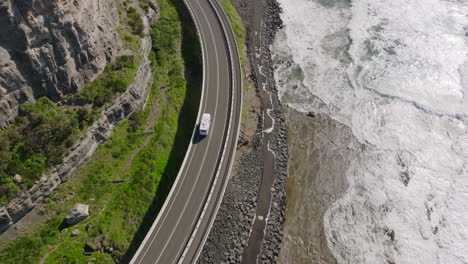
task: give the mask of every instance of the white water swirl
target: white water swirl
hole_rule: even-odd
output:
[[[323,113],[349,127],[362,146],[350,164],[345,176],[349,184],[347,191],[325,214],[325,230],[329,246],[338,263],[468,263],[468,2],[463,0],[354,0],[350,2],[342,0],[279,0],[283,13],[281,17],[286,27],[280,32],[272,49],[277,62],[292,60],[293,64],[277,64],[275,75],[282,102],[304,112]]]

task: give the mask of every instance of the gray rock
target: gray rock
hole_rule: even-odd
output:
[[[89,216],[89,206],[85,204],[76,203],[71,209],[68,215],[66,216],[65,221],[68,225],[74,225],[83,220]]]
[[[21,183],[22,179],[22,177],[18,174],[17,174],[13,177],[13,181],[16,183]]]
[[[6,208],[7,207],[0,207],[0,232],[1,232],[6,229],[10,225],[12,220]]]
[[[34,205],[43,200],[43,198],[47,197],[60,185],[61,181],[60,177],[55,173],[48,178],[45,176],[42,177],[40,181],[39,181],[30,189],[28,191],[29,196]]]
[[[110,106],[102,112],[100,118],[93,123],[88,130],[75,145],[70,148],[62,164],[54,169],[50,175],[45,175],[30,189],[8,203],[5,209],[14,223],[19,220],[46,197],[50,195],[61,183],[69,180],[77,169],[88,161],[97,149],[98,145],[106,141],[117,123],[126,118],[134,111],[141,109],[145,102],[151,86],[153,76],[148,56],[151,50],[151,40],[149,36],[143,38],[141,48],[139,53],[143,55],[143,60],[139,67],[134,81],[122,95]],[[15,117],[16,113],[9,115],[8,108],[17,108],[18,100],[13,102],[8,101],[11,96],[22,93],[18,92],[8,93],[4,86],[14,85],[20,86],[11,82],[15,80],[20,83],[22,75],[17,75],[16,79],[6,73],[15,71],[16,64],[11,60],[2,64],[5,59],[10,59],[9,53],[2,49],[2,45],[7,41],[2,34],[4,28],[0,27],[0,76],[0,127],[11,118],[7,116]],[[119,17],[113,15],[112,11],[116,13],[114,1],[109,0],[102,1],[80,2],[78,8],[70,12],[78,16],[83,5],[91,5],[87,11],[92,13],[84,15],[91,16],[100,16],[92,23],[86,20],[87,26],[100,26],[101,20],[112,19],[108,16]],[[50,2],[43,0],[28,0],[24,1],[14,0],[0,1],[0,17],[3,11],[10,12],[10,1],[23,7],[22,2],[32,2],[32,7],[40,2]],[[103,35],[104,40],[98,40],[89,47],[89,54],[101,55],[99,48],[99,41],[107,41]],[[97,69],[97,57],[91,61],[85,66]],[[147,31],[149,23],[147,17],[143,16],[144,23]],[[109,44],[105,49],[112,53],[115,47]],[[10,225],[0,225],[0,233]],[[83,37],[92,41],[96,36]],[[37,62],[38,67],[48,67]],[[80,23],[76,22],[72,27],[78,27]],[[3,78],[10,78],[10,82],[6,82]],[[32,97],[24,101],[35,101]],[[74,19],[71,17],[65,16],[68,20]],[[50,12],[58,11],[43,9]],[[108,12],[103,15],[98,12]],[[94,34],[94,31],[84,33]],[[8,104],[7,108],[3,107],[4,104]],[[90,77],[83,78],[89,81]],[[63,2],[66,7],[68,2]],[[104,30],[104,36],[108,28]],[[80,16],[75,19],[81,20]],[[66,8],[62,7],[64,13]],[[29,12],[34,16],[34,12]],[[115,30],[111,30],[113,35]],[[153,5],[157,6],[154,1]],[[57,23],[61,21],[59,18]]]
[[[9,202],[6,208],[9,214],[13,221],[15,221],[19,219],[30,211],[34,206],[34,205],[31,199],[27,193],[23,193],[20,197],[16,198]]]
[[[71,236],[73,236],[74,237],[79,235],[80,233],[81,232],[77,229],[74,229],[71,234]]]
[[[0,128],[12,121],[18,112],[18,105],[25,102],[33,102],[38,96],[47,96],[58,101],[64,95],[78,90],[95,77],[105,66],[107,61],[115,57],[122,43],[116,29],[119,25],[119,18],[115,1],[111,0],[95,1],[60,1],[38,0],[6,0],[0,2],[0,10],[3,24],[0,28],[0,82]]]

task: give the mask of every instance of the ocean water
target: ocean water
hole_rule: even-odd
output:
[[[468,263],[468,0],[278,0],[283,10],[281,17],[285,26],[278,34],[272,49],[275,66],[275,77],[282,102],[302,112],[320,113],[348,127],[360,145],[351,159],[345,175],[349,187],[324,214],[324,227],[328,245],[333,255],[339,263]],[[322,160],[332,164],[333,160]]]

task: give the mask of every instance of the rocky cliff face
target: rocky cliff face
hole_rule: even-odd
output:
[[[76,91],[93,78],[105,67],[107,61],[120,54],[120,47],[122,42],[117,35],[113,33],[118,25],[118,14],[113,0],[83,0],[78,3],[66,0],[0,0],[0,127],[6,124],[16,116],[18,104],[45,95],[59,100],[62,95]],[[77,169],[90,159],[99,145],[108,139],[116,124],[127,117],[133,112],[142,108],[146,102],[151,86],[153,75],[148,57],[151,51],[152,43],[149,35],[150,25],[158,18],[159,8],[154,0],[149,0],[150,9],[145,13],[134,3],[130,4],[136,8],[143,18],[145,37],[142,38],[139,53],[143,58],[133,82],[100,116],[70,149],[62,164],[54,168],[49,175],[45,175],[34,185],[4,206],[0,204],[0,234],[24,216],[46,197],[50,195],[60,184],[69,180]],[[19,10],[27,4],[22,2],[30,2],[34,13],[38,14],[47,1],[51,14],[57,14],[56,18],[36,18],[44,25],[44,20],[49,20],[53,27],[41,27],[45,35],[54,36],[46,41],[32,53],[31,38],[26,38],[28,34],[24,31],[25,25],[19,25],[11,31],[20,30],[24,38],[17,41],[27,41],[23,54],[15,53],[22,49],[13,47],[9,50],[5,48],[7,42],[10,47],[13,40],[7,40],[9,23],[3,19],[14,10]],[[55,10],[59,6],[65,7],[73,4],[73,11]],[[64,21],[71,21],[71,28],[63,27]],[[22,20],[16,17],[7,21]],[[61,23],[62,27],[57,27],[57,23]],[[66,62],[59,65],[59,61]]]
[[[59,100],[63,95],[77,91],[98,74],[105,66],[107,61],[116,56],[122,43],[116,30],[119,24],[119,17],[115,0],[0,0],[0,127],[4,126],[14,119],[17,114],[18,105],[25,102],[33,102],[36,97],[47,96],[54,100]]]
[[[151,39],[147,35],[142,41],[140,52],[143,56],[143,61],[140,65],[134,81],[128,88],[107,110],[103,111],[99,119],[94,122],[88,130],[76,144],[70,149],[70,153],[64,158],[64,163],[54,169],[50,175],[45,175],[30,189],[20,194],[20,196],[12,200],[4,207],[0,207],[0,234],[14,223],[18,221],[46,197],[48,197],[60,184],[69,180],[77,169],[87,162],[91,158],[98,146],[109,138],[116,124],[130,115],[133,111],[141,109],[145,103],[151,86],[153,76],[148,56],[151,50]],[[144,18],[145,28],[146,34],[149,29],[149,21],[155,18],[150,11],[149,18]]]

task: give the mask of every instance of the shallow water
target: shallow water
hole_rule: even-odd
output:
[[[346,177],[348,187],[339,199],[333,202],[324,215],[323,224],[328,246],[338,263],[468,263],[468,39],[468,1],[451,0],[355,0],[350,2],[339,0],[279,0],[283,10],[282,17],[285,27],[278,35],[272,48],[275,64],[275,76],[282,102],[299,111],[325,115],[348,128],[358,143],[351,146],[355,155],[348,155],[346,161],[322,159],[319,163],[348,168],[329,172],[329,177]],[[324,133],[310,140],[335,140]],[[340,152],[340,148],[333,149],[328,146],[327,152]]]

